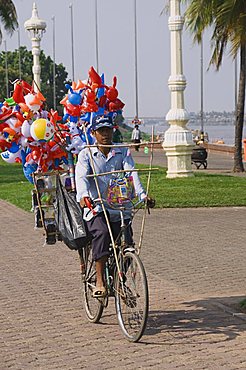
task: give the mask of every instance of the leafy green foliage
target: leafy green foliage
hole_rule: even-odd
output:
[[[213,52],[210,64],[215,64],[217,69],[220,67],[227,43],[230,43],[231,50],[231,54],[235,57],[238,51],[246,41],[246,21],[245,17],[246,7],[246,2],[242,0],[205,0],[207,1],[199,0],[184,0],[182,1],[188,3],[188,6],[185,15],[187,25],[194,36],[194,40],[200,42],[204,31],[206,28],[211,27],[213,31],[211,39],[211,45],[213,48]]]
[[[17,15],[15,6],[12,0],[7,0],[9,1],[4,0],[0,0],[0,22],[3,26],[5,30],[5,31],[11,35],[18,25],[17,19]],[[0,27],[0,44],[2,41],[2,31]]]
[[[189,4],[185,14],[186,22],[196,41],[200,42],[204,31],[208,28],[212,29],[211,43],[212,51],[212,56],[209,64],[215,64],[217,71],[220,67],[228,45],[230,46],[230,53],[234,59],[239,51],[240,53],[240,72],[238,93],[236,114],[235,135],[234,172],[243,172],[244,168],[242,158],[242,136],[244,121],[246,66],[246,0],[182,0]]]
[[[53,61],[49,55],[47,58],[42,50],[40,54],[41,76],[41,91],[46,99],[47,109],[54,107],[53,100]],[[22,79],[32,85],[33,78],[32,67],[33,63],[33,59],[32,52],[27,50],[27,47],[20,47],[21,65],[21,79]],[[65,87],[65,83],[69,82],[67,79],[68,74],[65,68],[62,64],[55,64],[56,77],[56,105],[58,106],[60,101],[65,95],[67,93],[67,89]],[[19,49],[12,52],[8,51],[7,53],[8,71],[8,75],[9,81],[14,82],[19,76]],[[6,52],[0,52],[0,80],[5,82],[5,62]],[[0,93],[0,101],[4,101],[5,98],[7,98],[6,93],[6,89],[3,84]],[[13,85],[9,82],[9,86],[10,96],[13,91]]]

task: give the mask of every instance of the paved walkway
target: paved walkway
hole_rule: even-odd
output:
[[[42,232],[33,230],[33,215],[23,211],[0,200],[1,245],[0,292],[0,370],[104,369],[246,369],[246,322],[220,309],[218,303],[228,304],[245,296],[246,271],[245,267],[246,255],[245,241],[246,237],[245,224],[246,208],[176,209],[154,210],[148,218],[142,252],[142,258],[146,267],[150,290],[150,312],[147,330],[140,343],[136,344],[128,343],[123,337],[117,323],[113,300],[105,311],[101,324],[91,324],[87,322],[84,311],[81,291],[78,259],[76,253],[69,250],[61,243],[44,247]],[[135,221],[136,238],[139,231],[141,215],[138,214]]]

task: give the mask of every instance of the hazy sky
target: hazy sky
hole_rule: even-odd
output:
[[[139,95],[139,117],[165,117],[170,107],[170,94],[167,83],[170,73],[170,34],[168,28],[168,15],[159,15],[168,0],[137,0],[138,65]],[[125,117],[135,115],[134,35],[134,0],[98,0],[99,62],[99,71],[105,73],[105,82],[110,86],[113,75],[117,75],[118,81],[119,98],[125,103],[124,113]],[[71,42],[71,28],[69,4],[73,4],[75,73],[75,80],[86,78],[89,67],[96,64],[95,37],[95,0],[36,0],[39,16],[46,21],[48,26],[41,42],[41,47],[47,55],[53,56],[53,23],[51,17],[55,15],[56,33],[56,62],[64,64],[71,78],[72,73]],[[208,36],[204,41],[204,111],[230,111],[234,110],[234,64],[229,57],[225,58],[221,69],[218,73],[212,68],[206,72],[211,51]],[[184,29],[183,36],[183,67],[187,82],[185,93],[185,105],[187,110],[198,112],[200,108],[200,47],[193,45],[192,38],[188,31]],[[31,50],[31,43],[24,29],[24,22],[31,17],[33,0],[14,0],[19,19],[21,44]],[[8,50],[15,50],[18,46],[17,32],[10,38],[6,36]],[[4,44],[1,44],[0,50],[4,50]]]

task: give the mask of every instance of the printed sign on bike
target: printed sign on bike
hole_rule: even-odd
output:
[[[110,180],[108,188],[108,194],[107,199],[108,203],[114,204],[119,203],[117,204],[121,204],[130,200],[134,199],[135,195],[134,189],[133,178],[132,176],[123,176],[125,177],[118,178],[114,178]]]

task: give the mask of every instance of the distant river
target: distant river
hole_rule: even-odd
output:
[[[211,143],[221,139],[224,140],[225,144],[230,145],[234,145],[234,130],[235,132],[234,124],[229,122],[225,123],[222,122],[218,123],[214,123],[210,122],[208,123],[204,122],[204,132],[208,132],[209,142]],[[160,134],[164,132],[168,129],[169,125],[165,122],[161,122],[161,120],[156,118],[145,118],[143,124],[141,124],[140,129],[144,132],[151,133],[152,127],[153,124],[154,128],[154,134]],[[187,125],[188,129],[193,130],[200,129],[200,122],[189,122]],[[244,124],[243,138],[246,138],[246,128]]]

